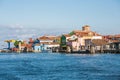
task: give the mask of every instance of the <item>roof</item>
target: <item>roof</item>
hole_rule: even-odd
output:
[[[120,34],[118,34],[113,37],[117,38],[120,38]]]
[[[120,38],[120,34],[115,34],[117,35],[109,35],[103,37],[112,38]]]
[[[43,37],[39,37],[39,40],[54,40],[54,38],[53,37],[41,36]]]
[[[84,36],[99,36],[101,35],[97,33],[92,31],[85,31],[79,30],[75,30],[73,31],[75,35],[83,37]]]
[[[59,37],[55,36],[42,36],[38,38],[40,39],[38,40],[53,40],[61,38],[58,36]]]
[[[15,42],[17,40],[5,40],[5,42]]]

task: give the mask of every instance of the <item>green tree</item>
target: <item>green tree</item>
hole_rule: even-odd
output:
[[[19,41],[15,41],[14,46],[17,47],[19,43]]]
[[[74,33],[74,31],[73,31],[68,34],[72,36]]]
[[[18,41],[16,40],[14,44],[14,46],[18,48],[19,42],[21,42],[22,45],[23,43],[24,42]]]

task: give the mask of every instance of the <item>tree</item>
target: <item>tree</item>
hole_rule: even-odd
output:
[[[17,47],[18,47],[19,41],[15,41],[14,46]]]
[[[73,31],[68,34],[72,36],[74,33],[74,31]]]
[[[24,43],[21,41],[16,40],[14,44],[14,45],[17,49],[20,41],[22,45]]]

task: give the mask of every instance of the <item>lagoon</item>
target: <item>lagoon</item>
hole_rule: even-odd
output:
[[[22,54],[14,53],[0,53],[0,80],[120,80],[120,54],[92,54],[94,55],[86,54],[69,54],[51,53],[20,53]]]

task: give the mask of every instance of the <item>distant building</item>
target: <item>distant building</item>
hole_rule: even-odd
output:
[[[99,34],[90,30],[90,26],[86,25],[82,27],[82,30],[75,30],[71,32],[69,33],[71,34],[65,34],[61,36],[61,42],[60,47],[61,45],[61,50],[68,51],[66,50],[71,49],[71,51],[75,51],[86,50],[90,48],[90,42],[95,39],[102,39],[102,36]]]
[[[50,51],[51,51],[56,48],[59,48],[60,46],[60,37],[54,36],[41,36],[43,37],[39,37],[40,43],[41,51],[47,51],[45,52]]]
[[[90,47],[94,47],[95,48],[95,52],[96,51],[102,52],[108,48],[107,44],[108,46],[108,41],[106,41],[103,39],[93,39],[90,44]]]
[[[97,39],[102,39],[102,36],[99,34],[90,30],[90,26],[86,25],[82,27],[82,30],[75,30],[73,31],[74,35],[76,35],[77,36],[79,41],[78,41],[80,49],[81,50],[85,49],[90,47],[90,44],[88,44],[92,41],[90,40]],[[78,46],[77,45],[77,47],[78,47]]]
[[[67,41],[66,36],[64,35],[61,36],[60,45],[60,50],[66,50],[67,48],[67,43],[66,45]]]

